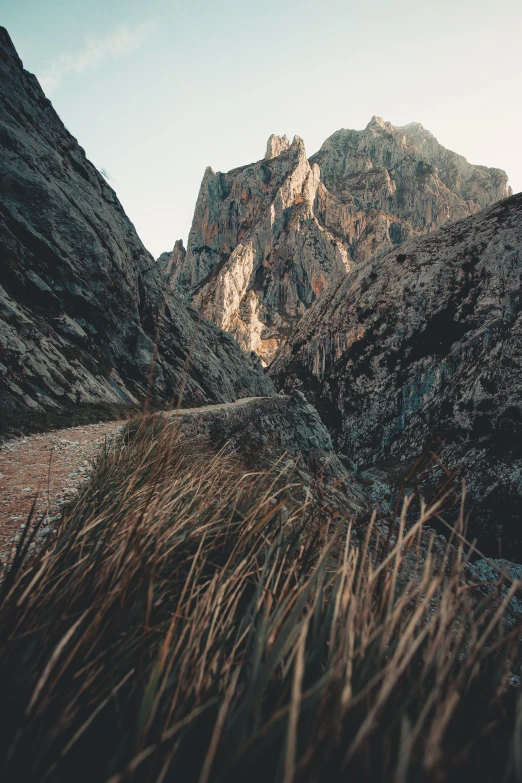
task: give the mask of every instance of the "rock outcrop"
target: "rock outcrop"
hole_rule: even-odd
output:
[[[469,580],[469,584],[476,585],[482,583],[486,583],[482,588],[482,592],[489,596],[497,606],[504,599],[511,581],[522,580],[522,565],[502,559],[494,558],[492,559],[479,559],[474,562],[467,563],[465,567]],[[515,595],[511,599],[505,609],[504,616],[504,621],[509,629],[520,628],[522,617],[522,600]],[[499,589],[498,585],[502,580],[503,584]]]
[[[500,535],[505,555],[519,561],[522,544],[522,296],[522,194],[504,200],[481,213],[442,228],[427,236],[408,240],[396,250],[363,263],[350,276],[326,292],[309,311],[269,369],[278,387],[284,390],[301,389],[318,410],[340,450],[360,465],[406,466],[439,437],[444,444],[440,460],[452,471],[462,467],[467,481],[469,505],[482,545],[497,555]]]
[[[231,337],[200,317],[177,292],[169,292],[157,263],[144,248],[116,196],[59,119],[34,76],[26,72],[5,29],[0,29],[0,406],[5,410],[38,410],[81,403],[131,402],[143,397],[150,386],[154,398],[167,399],[184,389],[185,400],[220,401],[247,395],[272,393],[273,387],[257,362],[244,355]]]
[[[184,262],[186,251],[181,240],[177,240],[172,251],[161,254],[157,260],[159,268],[169,286],[169,291],[172,287],[172,280],[175,270],[181,266]]]
[[[281,468],[292,473],[292,482],[300,482],[303,487],[310,487],[317,480],[326,500],[334,505],[342,514],[359,514],[369,508],[366,492],[344,465],[334,451],[331,438],[316,412],[300,391],[294,391],[290,396],[276,395],[271,397],[246,399],[237,402],[208,407],[174,411],[168,414],[175,423],[179,422],[184,435],[192,439],[202,435],[218,448],[226,447],[228,451],[237,454],[252,470],[271,469],[277,461]]]
[[[267,147],[265,155],[265,159],[271,159],[279,156],[283,152],[288,150],[291,145],[289,140],[285,134],[281,137],[273,134],[268,138]]]
[[[430,133],[415,123],[400,129],[375,117],[363,131],[341,130],[334,134],[308,162],[302,139],[270,136],[264,160],[223,174],[207,168],[199,193],[186,254],[178,249],[172,280],[205,315],[234,336],[245,350],[255,351],[267,365],[316,298],[327,286],[345,276],[355,265],[410,238],[472,214],[509,194],[505,172],[471,165],[464,158],[443,148]],[[168,254],[162,254],[161,263],[165,264]]]
[[[511,191],[507,184],[507,175],[501,170],[472,165],[465,158],[441,146],[432,134],[417,123],[396,127],[378,117],[374,117],[363,131],[341,129],[333,134],[310,160],[320,166],[322,181],[330,194],[353,210],[353,221],[357,213],[362,220],[365,213],[372,213],[373,220],[384,225],[388,234],[387,241],[378,240],[379,250],[400,242],[415,233],[426,233],[472,214],[510,195]],[[327,202],[321,208],[327,222],[333,221],[346,236],[350,236],[350,225],[343,229],[342,220],[337,215],[331,219]],[[359,249],[360,239],[350,244],[353,257],[362,260],[368,259],[368,251]],[[390,217],[396,219],[388,223]]]
[[[320,225],[313,208],[319,184],[319,168],[309,164],[302,140],[296,136],[290,145],[287,138],[272,136],[268,143],[266,157],[256,163],[222,174],[206,169],[198,198],[186,254],[182,262],[173,266],[173,280],[186,295],[210,319],[235,337],[245,351],[255,351],[265,363],[269,363],[282,339],[291,333],[296,323],[317,296],[329,283],[351,268],[342,240]]]

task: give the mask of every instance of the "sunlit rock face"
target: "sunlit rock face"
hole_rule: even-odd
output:
[[[291,144],[286,136],[270,136],[264,159],[224,174],[207,169],[200,188],[186,254],[173,265],[173,281],[206,316],[235,336],[245,351],[255,351],[266,365],[270,363],[279,347],[322,291],[351,272],[355,266],[376,254],[385,252],[416,234],[422,234],[473,213],[509,194],[506,175],[499,170],[470,165],[464,158],[443,148],[419,123],[397,128],[375,116],[363,131],[342,130],[335,133],[309,161],[299,136]]]
[[[374,252],[400,243],[415,233],[425,233],[474,213],[512,194],[504,171],[469,164],[464,158],[440,145],[432,134],[417,123],[396,127],[378,117],[374,117],[363,131],[341,129],[333,134],[310,160],[320,166],[322,182],[335,200],[331,206],[325,195],[318,208],[326,224],[334,227],[348,238],[352,257],[363,260]],[[354,235],[354,227],[358,220],[367,221],[369,216],[371,222]],[[335,201],[345,205],[344,211]]]
[[[265,159],[222,175],[207,168],[201,186],[184,261],[174,267],[173,280],[206,316],[235,337],[244,350],[256,352],[266,365],[270,362],[281,341],[289,334],[316,297],[331,281],[347,273],[351,267],[343,240],[321,225],[314,212],[314,204],[320,184],[319,169],[308,162],[303,142],[296,136],[290,145],[287,139],[271,136]]]
[[[228,401],[240,396],[274,393],[257,360],[244,355],[232,338],[207,321],[202,321],[177,291],[169,291],[166,276],[141,242],[115,194],[62,123],[34,76],[25,70],[6,31],[0,27],[0,409],[15,411],[43,410],[86,403],[136,403],[149,393],[158,401],[168,400],[183,391],[186,400]],[[181,262],[184,253],[178,245],[175,260]]]
[[[290,142],[286,135],[281,137],[273,134],[268,138],[267,147],[265,155],[265,159],[271,159],[279,156],[282,152],[286,151],[291,147]]]
[[[407,465],[438,439],[443,444],[439,458],[452,471],[460,469],[467,482],[468,504],[482,542],[489,547],[489,554],[498,553],[498,535],[516,560],[522,553],[522,264],[522,193],[500,202],[486,210],[421,237],[413,237],[389,253],[361,262],[352,274],[334,286],[315,302],[270,366],[270,373],[279,389],[289,392],[298,388],[318,410],[338,449],[360,465]]]

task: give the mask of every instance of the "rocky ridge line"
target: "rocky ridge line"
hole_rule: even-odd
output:
[[[417,122],[399,129],[374,116],[364,131],[339,131],[325,142],[318,153],[307,160],[302,139],[270,136],[264,160],[222,174],[207,168],[199,193],[186,253],[178,240],[173,259],[172,280],[207,317],[235,336],[244,350],[256,352],[267,365],[319,294],[369,257],[394,247],[409,237],[431,231],[447,222],[458,220],[510,194],[504,171],[471,165],[462,157],[444,148]],[[170,254],[162,254],[160,264],[165,267]]]

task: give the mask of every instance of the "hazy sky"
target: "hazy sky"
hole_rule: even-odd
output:
[[[506,169],[515,192],[522,190],[522,0],[320,0],[220,0],[0,0],[0,23],[7,28],[27,69],[36,74],[65,124],[78,139],[95,165],[104,169],[145,245],[156,255],[172,247],[176,238],[187,236],[202,175],[206,166],[225,171],[261,158],[271,132],[302,135],[309,155],[315,152],[327,137],[340,127],[362,129],[374,114],[399,125],[418,120],[444,144],[472,162]]]

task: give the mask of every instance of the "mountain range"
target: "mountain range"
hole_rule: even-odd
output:
[[[0,406],[4,418],[42,411],[73,411],[86,405],[140,404],[147,398],[160,407],[179,400],[196,406],[263,397],[263,403],[249,402],[248,427],[266,454],[265,426],[286,433],[280,443],[332,444],[352,476],[382,485],[400,482],[424,451],[432,455],[426,486],[448,475],[455,484],[465,477],[473,530],[488,553],[497,553],[499,538],[508,557],[522,556],[522,440],[521,345],[522,195],[512,196],[505,172],[472,164],[444,147],[417,122],[399,128],[374,116],[363,131],[337,130],[310,159],[301,138],[271,135],[263,159],[225,173],[205,170],[186,249],[180,240],[156,261],[145,249],[114,192],[61,121],[34,76],[26,72],[5,29],[0,31]],[[228,412],[211,419],[223,444],[230,426],[236,437],[248,426]],[[294,400],[281,404],[278,392]]]
[[[163,254],[159,262],[165,265],[170,257],[174,284],[212,321],[235,336],[244,351],[255,351],[266,365],[272,361],[281,343],[288,337],[316,298],[331,284],[343,278],[371,256],[391,249],[410,237],[425,234],[449,222],[464,218],[511,194],[504,171],[469,164],[463,157],[444,148],[418,122],[399,128],[374,116],[363,131],[341,130],[333,134],[309,160],[302,139],[270,136],[264,159],[224,174],[207,168],[200,188],[186,251],[179,240],[172,255]]]

